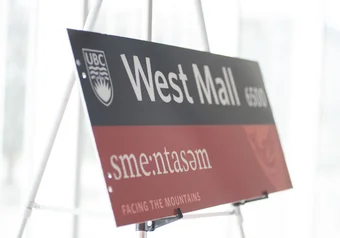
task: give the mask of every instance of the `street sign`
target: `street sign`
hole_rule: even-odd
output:
[[[120,37],[75,30],[68,30],[77,69],[100,160],[117,226],[142,222],[172,215],[175,209],[180,208],[182,213],[247,199],[291,188],[292,186],[266,91],[258,63],[251,61],[160,44]]]

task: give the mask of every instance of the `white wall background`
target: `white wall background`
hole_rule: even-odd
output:
[[[340,151],[338,146],[340,139],[340,97],[340,18],[338,11],[340,4],[334,0],[202,0],[211,50],[214,53],[245,58],[259,61],[261,66],[285,153],[294,189],[271,195],[268,200],[246,205],[243,209],[246,238],[277,238],[304,237],[309,238],[340,237]],[[82,29],[87,0],[0,0],[0,237],[15,237],[29,189],[57,115],[73,65],[73,60],[65,28]],[[110,207],[94,146],[91,142],[91,133],[86,125],[84,112],[80,106],[77,88],[75,87],[58,135],[37,199],[37,203],[65,208],[79,206],[83,209],[107,213]],[[68,214],[40,210],[33,213],[26,230],[25,238],[56,237],[84,238],[97,237],[137,237],[133,225],[116,229],[112,217],[83,215],[78,217]],[[154,0],[153,41],[200,50],[204,49],[203,41],[194,0]],[[94,31],[146,40],[146,1],[136,0],[104,0]],[[189,235],[197,237],[238,237],[235,217],[219,217],[178,222],[153,233],[149,237],[185,237]],[[230,206],[224,205],[206,211],[226,211]],[[80,199],[76,196],[75,191],[79,191]],[[88,2],[89,7],[93,4],[93,0]]]

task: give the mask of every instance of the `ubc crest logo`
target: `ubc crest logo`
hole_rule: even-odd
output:
[[[109,106],[112,102],[114,94],[113,89],[112,82],[104,52],[103,51],[88,49],[83,49],[83,54],[88,74],[91,86],[94,92],[94,93],[101,103],[105,105],[105,106]]]

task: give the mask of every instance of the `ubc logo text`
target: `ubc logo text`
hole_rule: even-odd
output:
[[[112,82],[106,60],[105,55],[103,51],[88,49],[83,49],[83,54],[88,74],[90,79],[90,83],[94,93],[101,103],[105,105],[105,106],[109,106],[112,102],[113,98],[113,91]]]

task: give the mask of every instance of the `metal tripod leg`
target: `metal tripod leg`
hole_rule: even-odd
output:
[[[152,41],[152,25],[153,17],[152,19],[153,13],[153,0],[148,0],[148,6],[147,11],[148,9],[147,18],[147,39],[148,41]],[[138,237],[141,238],[147,238],[147,232],[145,231],[138,231]]]
[[[75,79],[73,71],[70,76],[69,83],[68,81],[66,92],[63,99],[62,103],[60,107],[57,119],[53,127],[52,132],[48,140],[48,144],[43,154],[41,161],[41,163],[34,181],[32,188],[30,192],[28,201],[26,205],[23,217],[19,229],[17,237],[21,238],[23,234],[28,220],[32,212],[32,210],[35,200],[38,191],[51,153],[54,143],[56,137],[65,111],[74,85]],[[92,30],[97,18],[102,2],[102,0],[97,0],[97,1],[92,8],[88,15],[83,30]]]
[[[234,207],[234,212],[237,218],[238,228],[239,226],[240,236],[241,238],[245,238],[245,235],[243,227],[243,218],[240,207],[239,205],[233,205]]]
[[[204,41],[204,46],[206,51],[210,52],[210,47],[209,43],[207,30],[205,21],[204,16],[204,14],[201,0],[196,0],[196,5],[199,16],[198,15],[202,31],[202,37]],[[240,206],[234,204],[234,213],[237,217],[238,226],[240,231],[240,234],[241,238],[245,238],[245,236],[243,226],[243,219],[241,211]]]

